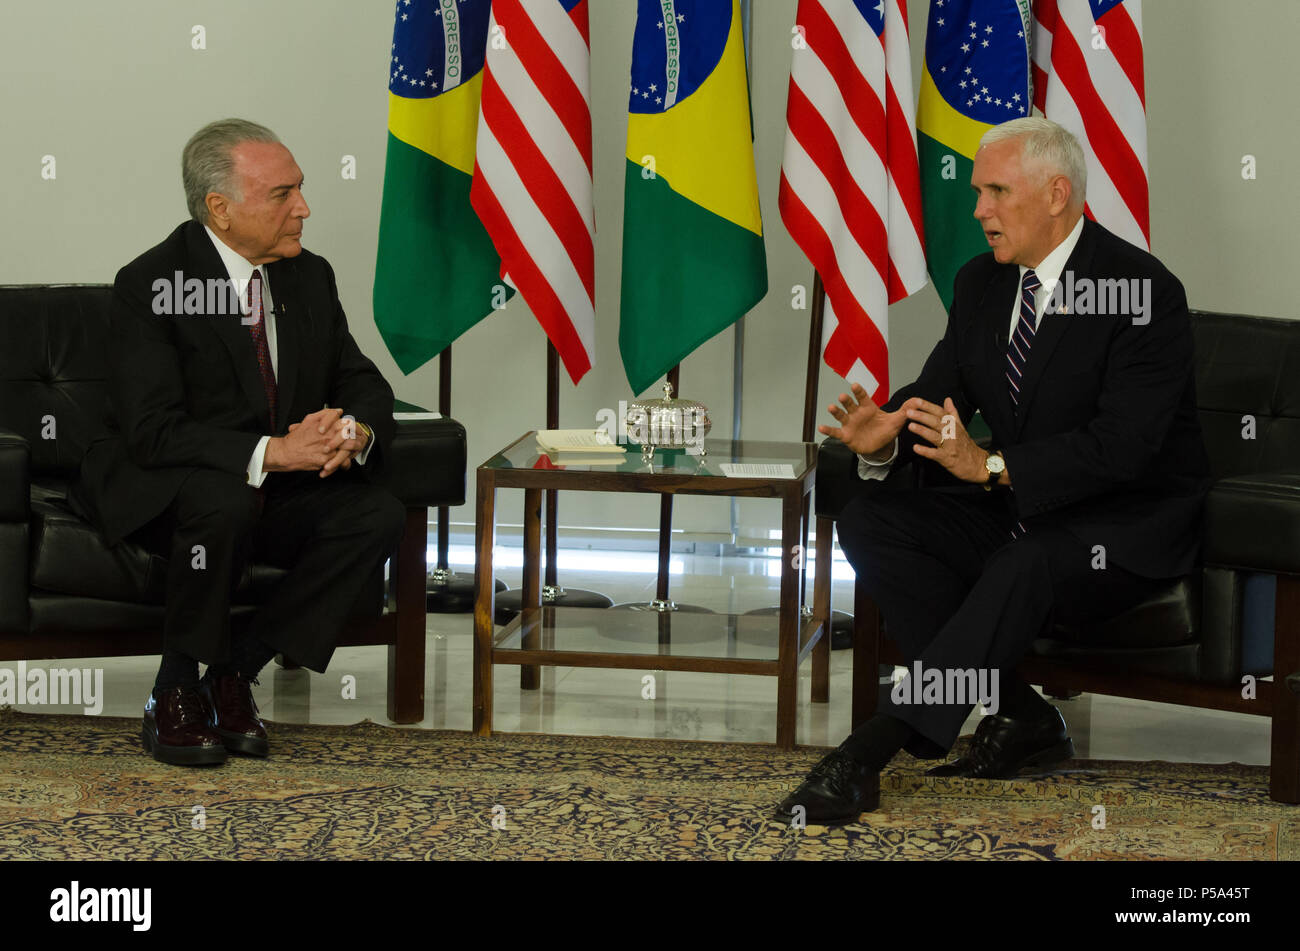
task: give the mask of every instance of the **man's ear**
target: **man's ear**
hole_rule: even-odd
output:
[[[227,197],[217,192],[209,192],[205,198],[205,203],[208,210],[208,225],[215,230],[222,231],[227,230],[230,225],[229,203]]]
[[[1072,197],[1072,188],[1069,178],[1062,174],[1056,174],[1049,182],[1049,211],[1054,217],[1060,214],[1070,205]]]

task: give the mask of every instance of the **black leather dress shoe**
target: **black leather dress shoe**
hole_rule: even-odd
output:
[[[221,739],[211,728],[209,710],[198,689],[192,686],[157,691],[149,697],[144,712],[142,730],[143,747],[158,761],[176,765],[210,765],[224,763],[227,757],[227,750]]]
[[[855,821],[862,812],[875,810],[879,804],[879,773],[864,766],[838,749],[821,760],[811,771],[803,783],[780,803],[776,813],[779,818],[791,819],[796,815],[795,806],[804,807],[803,817],[808,823],[823,824],[840,824]]]
[[[1074,756],[1074,747],[1060,712],[1054,707],[1036,719],[1014,719],[1001,715],[986,715],[978,725],[969,748],[963,757],[928,770],[927,775],[992,779],[1012,778],[1024,768],[1049,766]]]
[[[253,681],[241,674],[214,675],[209,670],[200,682],[200,689],[207,700],[211,711],[210,725],[229,751],[263,758],[268,755],[269,745],[266,730],[261,720],[252,694],[251,685]]]

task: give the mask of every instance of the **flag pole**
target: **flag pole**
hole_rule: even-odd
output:
[[[475,598],[473,577],[461,577],[449,568],[449,556],[450,506],[443,505],[436,508],[437,520],[436,564],[427,574],[426,589],[426,611],[433,613],[463,613],[472,611]],[[451,419],[452,345],[448,344],[439,355],[438,411],[444,418]],[[494,586],[499,593],[507,590],[507,586],[497,579]]]
[[[806,443],[815,441],[818,385],[820,374],[823,335],[824,331],[825,289],[820,273],[815,270],[810,317],[808,353],[806,367],[805,393],[801,440]],[[853,616],[842,611],[832,610],[829,622],[829,635],[833,649],[844,649],[852,646]],[[806,616],[810,611],[806,596],[808,538],[811,520],[810,497],[805,497],[803,502],[801,547],[805,555],[800,572],[801,615]],[[748,611],[747,615],[768,616],[779,613],[780,605]],[[821,570],[830,570],[830,566],[821,566]]]

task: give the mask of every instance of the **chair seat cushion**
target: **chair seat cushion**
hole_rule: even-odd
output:
[[[48,592],[110,601],[160,605],[164,603],[168,560],[127,540],[111,548],[98,530],[71,510],[66,501],[66,485],[49,480],[32,483],[30,536],[31,540],[31,586]],[[261,603],[287,573],[287,569],[265,564],[253,564],[246,569],[233,599],[240,603]]]
[[[1156,648],[1192,643],[1199,637],[1199,590],[1190,578],[1180,578],[1167,584],[1150,597],[1114,618],[1105,621],[1076,626],[1054,624],[1048,640],[1068,642],[1072,648]],[[1043,644],[1043,650],[1036,649],[1037,653],[1050,653]]]

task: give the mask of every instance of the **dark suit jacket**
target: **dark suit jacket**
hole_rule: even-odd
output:
[[[155,518],[171,503],[185,477],[196,468],[210,468],[242,477],[261,436],[286,434],[288,425],[329,404],[371,426],[376,440],[365,465],[338,471],[328,478],[381,479],[394,434],[393,392],[371,361],[361,353],[348,330],[329,263],[309,251],[265,266],[276,316],[278,419],[271,421],[249,329],[238,315],[155,315],[156,281],[163,278],[169,287],[176,277],[229,281],[221,259],[202,225],[190,220],[118,272],[114,288],[109,387],[112,405],[105,432],[88,448],[71,498],[113,543]],[[305,481],[300,473],[270,473],[266,480]]]
[[[1193,345],[1184,288],[1154,256],[1122,240],[1088,219],[1061,279],[1150,279],[1149,322],[1141,326],[1128,316],[1046,312],[1040,321],[1021,385],[1020,407],[1017,413],[1008,393],[1006,350],[1011,311],[1020,289],[1017,265],[996,263],[991,252],[975,257],[958,272],[946,334],[932,352],[916,382],[898,392],[884,407],[894,411],[908,398],[918,395],[940,406],[951,395],[965,425],[978,409],[991,429],[994,449],[1002,449],[1013,486],[1007,500],[1026,527],[1061,525],[1090,546],[1103,545],[1109,560],[1144,577],[1163,578],[1189,573],[1196,560],[1201,532],[1200,517],[1209,482],[1209,466],[1198,423],[1193,376]],[[918,438],[905,428],[900,438],[899,462],[923,462],[911,449]]]

